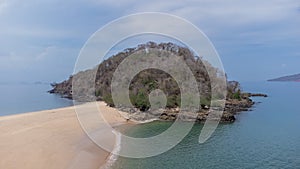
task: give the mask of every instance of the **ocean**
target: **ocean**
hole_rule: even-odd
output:
[[[300,83],[272,82],[250,82],[242,84],[244,91],[263,93],[269,94],[269,98],[253,98],[257,103],[252,109],[252,111],[244,112],[236,116],[236,122],[229,124],[220,124],[211,138],[203,144],[198,143],[199,135],[203,124],[195,124],[193,128],[187,136],[176,146],[172,149],[158,156],[141,159],[136,159],[117,157],[111,168],[114,169],[132,169],[136,168],[145,169],[213,169],[234,169],[238,168],[249,169],[255,168],[262,169],[272,169],[276,168],[285,169],[296,169],[300,167]],[[30,84],[6,85],[2,84],[0,87],[0,116],[22,113],[68,106],[73,104],[71,100],[64,99],[59,96],[46,93],[52,86],[40,84]],[[160,133],[167,129],[173,123],[165,122],[153,122],[132,126],[123,134],[136,137],[149,137]]]
[[[73,105],[73,102],[70,100],[62,98],[57,95],[49,94],[47,91],[51,89],[50,84],[0,84],[0,116],[17,114],[22,113],[37,111],[57,108],[69,106]]]
[[[237,168],[250,169],[254,168],[259,169],[273,169],[277,168],[284,169],[293,169],[300,168],[300,83],[265,82],[242,83],[244,90],[251,92],[259,92],[268,94],[269,98],[252,98],[258,103],[251,109],[253,111],[243,112],[237,116],[236,122],[229,124],[221,124],[210,139],[202,145],[198,143],[199,135],[203,124],[195,124],[193,128],[187,136],[176,146],[172,149],[164,153],[154,157],[139,159],[135,159],[120,157],[118,158],[112,168],[115,169],[131,169],[135,168],[142,169],[218,169],[235,169]],[[152,122],[152,123],[137,125],[132,127],[123,134],[136,137],[146,137],[153,136],[167,129],[172,123],[160,122]]]

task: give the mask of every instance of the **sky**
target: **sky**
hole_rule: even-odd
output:
[[[73,72],[75,63],[81,48],[92,34],[108,23],[120,17],[139,12],[163,12],[181,17],[191,22],[204,32],[211,41],[219,54],[229,78],[233,80],[244,81],[261,81],[285,75],[300,73],[300,0],[270,0],[266,1],[256,0],[249,1],[233,0],[189,0],[185,1],[177,0],[168,1],[154,0],[148,1],[120,0],[116,1],[110,0],[67,0],[63,1],[55,0],[0,0],[0,83],[7,82],[33,82],[37,81],[50,82],[59,82],[69,77]]]

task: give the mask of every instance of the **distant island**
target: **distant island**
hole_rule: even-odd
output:
[[[300,82],[300,74],[297,74],[293,75],[285,76],[273,79],[267,80],[270,81],[279,81],[286,82],[291,81],[296,82]]]
[[[168,74],[160,70],[154,69],[148,69],[141,72],[132,79],[129,88],[129,95],[131,103],[135,107],[129,107],[122,105],[115,105],[112,99],[111,90],[111,83],[113,74],[121,62],[127,57],[140,51],[144,52],[150,49],[157,49],[157,51],[167,51],[180,57],[190,68],[196,79],[201,96],[200,101],[200,107],[196,121],[200,122],[205,121],[209,113],[209,109],[211,106],[211,88],[219,88],[210,83],[212,77],[213,78],[220,79],[220,71],[204,60],[196,56],[187,48],[171,43],[162,43],[158,44],[153,42],[149,42],[145,44],[141,44],[134,48],[129,48],[110,57],[102,62],[94,69],[83,71],[69,77],[69,79],[59,83],[52,83],[53,89],[49,91],[50,93],[59,94],[64,97],[77,100],[92,101],[96,100],[106,102],[109,106],[118,108],[120,110],[129,113],[132,119],[140,121],[156,118],[163,120],[170,121],[174,120],[178,117],[179,109],[181,103],[180,90],[175,80]],[[239,82],[235,81],[227,81],[227,89],[220,88],[219,91],[227,90],[227,96],[222,96],[226,101],[224,112],[221,118],[221,122],[234,122],[236,114],[242,111],[247,111],[255,104],[249,97],[268,97],[264,94],[254,94],[243,92]],[[159,89],[166,93],[167,101],[165,109],[157,111],[151,110],[148,96],[154,89]],[[92,86],[86,86],[81,89],[77,89],[79,93],[83,93],[82,98],[81,96],[74,98],[72,90],[72,80],[83,82],[88,85],[90,84],[85,82],[95,82],[95,91]],[[93,70],[97,70],[96,79],[91,79],[90,72]],[[206,70],[209,69],[215,74],[209,76]],[[186,116],[184,120],[189,121],[191,117]],[[161,55],[158,57],[169,57],[167,56]],[[147,55],[142,57],[151,57]],[[226,74],[222,76],[226,78]],[[211,107],[217,109],[219,107]]]

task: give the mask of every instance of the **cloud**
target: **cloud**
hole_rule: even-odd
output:
[[[9,5],[9,1],[7,0],[1,0],[0,3],[0,17],[2,13],[3,14],[7,9]]]
[[[128,6],[134,4],[138,2],[137,0],[118,0],[118,2],[111,0],[85,0],[82,2],[88,3],[92,3],[93,5],[97,5],[104,6],[102,5],[108,6],[112,8],[116,8]]]
[[[274,40],[282,40],[282,38],[289,39],[300,35],[299,29],[300,23],[299,9],[300,1],[296,0],[289,0],[283,1],[279,0],[263,1],[257,0],[249,1],[231,0],[227,1],[211,0],[194,0],[180,1],[182,0],[166,1],[155,0],[149,1],[140,1],[124,0],[126,1],[121,1],[123,14],[131,14],[137,12],[165,12],[183,17],[196,25],[211,37],[220,40],[230,38],[237,41],[252,44],[258,44],[268,43]],[[119,8],[119,4],[113,3],[106,3],[112,8]],[[98,4],[104,3],[107,1],[98,1]],[[251,34],[256,36],[246,36],[245,34]]]
[[[282,68],[286,68],[287,66],[288,65],[284,63],[282,64],[281,65]]]
[[[299,53],[299,43],[300,33],[299,29],[300,25],[300,0],[272,0],[268,1],[254,0],[250,1],[232,0],[223,1],[217,0],[189,0],[185,1],[179,0],[168,1],[154,0],[122,0],[118,1],[104,0],[82,0],[74,1],[68,0],[64,1],[54,0],[37,1],[33,0],[21,1],[23,0],[0,0],[0,20],[1,24],[0,31],[0,71],[10,70],[9,66],[17,65],[15,69],[23,70],[35,64],[39,64],[44,69],[52,70],[52,65],[46,63],[53,63],[62,57],[67,58],[65,63],[60,64],[65,69],[63,64],[74,63],[78,52],[90,35],[98,29],[112,20],[125,15],[140,12],[164,12],[180,16],[190,21],[205,32],[213,42],[218,46],[218,50],[226,51],[228,55],[237,55],[243,58],[244,53],[239,51],[244,48],[254,53],[258,53],[257,49],[266,53],[271,53],[269,57],[272,55],[281,55],[286,51],[285,55]],[[140,25],[133,23],[129,29],[134,29],[138,27],[145,27],[152,28],[145,20],[145,24]],[[281,52],[280,51],[283,47],[288,48]],[[179,32],[186,30],[178,28]],[[292,64],[287,63],[290,68]],[[71,71],[73,67],[69,65]],[[62,78],[63,75],[57,75]],[[37,71],[33,70],[33,74]]]
[[[52,51],[56,49],[56,47],[54,46],[49,46],[45,48],[42,52],[37,55],[35,59],[38,61],[41,60],[45,59],[48,55],[49,57],[49,53],[50,55]]]
[[[0,30],[0,35],[9,35],[45,38],[88,38],[83,34],[87,34],[87,30],[91,31],[102,26],[110,20],[109,18],[114,19],[113,15],[120,16],[137,12],[143,12],[152,11],[165,12],[180,16],[187,19],[195,24],[211,36],[220,35],[231,30],[235,33],[242,30],[252,31],[254,30],[247,30],[247,27],[275,24],[291,22],[299,21],[299,11],[300,2],[296,0],[289,0],[283,1],[279,0],[265,1],[255,0],[251,1],[229,0],[231,1],[208,0],[191,0],[183,1],[179,0],[169,1],[154,0],[150,1],[121,0],[117,2],[108,0],[93,0],[72,2],[68,1],[63,2],[59,1],[44,1],[38,2],[31,0],[25,2],[12,0],[11,5],[17,13],[10,11],[10,16],[6,18],[4,24]],[[98,21],[97,15],[106,16]],[[5,0],[0,4],[7,4]],[[105,11],[105,14],[100,13],[99,11]],[[68,14],[64,14],[66,10],[68,10]],[[95,25],[91,29],[89,25]]]
[[[197,1],[193,0],[182,1],[178,0],[172,1],[167,1],[153,0],[151,1],[143,1],[140,3],[136,3],[133,10],[129,9],[128,11],[139,12],[150,11],[154,11],[169,12],[174,14],[191,19],[194,21],[216,19],[216,21],[222,20],[228,24],[233,23],[239,24],[244,23],[258,22],[278,20],[284,19],[298,7],[300,3],[296,0],[292,0],[280,1],[281,0],[263,1],[258,0],[248,1],[232,0],[228,1],[210,0],[201,0]]]
[[[23,66],[21,65],[23,64],[15,64],[17,63],[21,63],[26,64],[26,61],[24,57],[22,57],[18,56],[15,52],[11,52],[7,53],[3,53],[1,56],[0,54],[0,72],[1,70],[7,72],[8,72],[12,69],[14,69],[16,65],[18,65],[17,68],[18,69]],[[19,65],[20,67],[18,67]]]
[[[76,34],[71,31],[67,30],[63,30],[44,28],[40,28],[27,26],[23,25],[18,27],[12,27],[5,25],[7,26],[2,26],[0,29],[0,36],[4,37],[8,37],[23,38],[29,37],[32,39],[38,38],[39,39],[45,39],[45,38],[49,39],[75,37],[77,37]]]

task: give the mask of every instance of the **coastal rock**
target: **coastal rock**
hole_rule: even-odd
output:
[[[268,97],[268,95],[267,94],[257,93],[244,93],[244,95],[243,93],[244,97]]]

